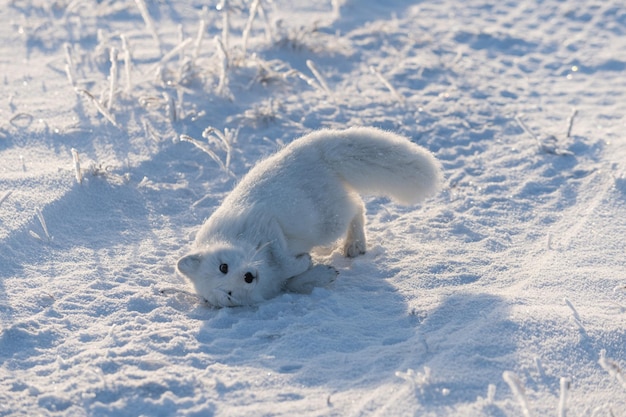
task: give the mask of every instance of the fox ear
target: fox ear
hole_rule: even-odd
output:
[[[183,257],[178,261],[177,266],[178,271],[187,276],[193,275],[199,268],[201,264],[202,260],[202,256],[199,254],[191,254]]]

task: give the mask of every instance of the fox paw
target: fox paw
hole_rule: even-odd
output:
[[[303,273],[288,279],[285,285],[285,289],[292,292],[308,294],[312,292],[315,287],[323,287],[328,285],[336,279],[338,272],[334,267],[326,265],[317,265]]]
[[[345,257],[353,258],[366,253],[366,245],[364,241],[358,240],[353,240],[355,241],[346,242],[343,248],[343,252]]]

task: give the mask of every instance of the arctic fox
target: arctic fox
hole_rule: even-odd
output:
[[[196,235],[193,251],[178,261],[177,270],[191,280],[197,292],[212,306],[219,307],[255,304],[274,297],[284,290],[309,293],[314,287],[328,284],[336,278],[337,272],[332,266],[313,265],[309,253],[314,247],[328,245],[345,235],[342,252],[348,257],[355,257],[366,252],[364,204],[357,193],[387,196],[402,204],[414,204],[435,193],[441,185],[442,175],[439,163],[428,151],[397,134],[368,127],[355,127],[343,130],[319,130],[298,139],[258,164],[245,176],[204,224]]]

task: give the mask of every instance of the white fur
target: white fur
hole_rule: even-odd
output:
[[[384,195],[404,204],[415,204],[437,191],[442,181],[442,173],[438,162],[427,150],[396,134],[373,128],[357,127],[344,130],[320,130],[304,136],[258,164],[248,173],[201,228],[196,237],[193,252],[178,261],[178,270],[192,281],[198,293],[214,306],[229,306],[254,304],[275,296],[285,289],[308,293],[313,287],[331,282],[337,276],[334,268],[322,265],[313,266],[309,254],[312,248],[329,244],[346,235],[343,250],[345,255],[351,257],[364,253],[366,249],[363,202],[357,193]],[[219,271],[222,264],[229,265],[226,273]]]

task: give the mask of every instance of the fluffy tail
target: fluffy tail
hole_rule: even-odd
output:
[[[417,204],[440,189],[443,178],[442,171],[439,163],[429,151],[404,137],[393,133],[370,127],[354,127],[344,130],[322,130],[311,134],[309,140],[316,143],[323,160],[352,188],[361,193],[387,196],[402,204]]]

